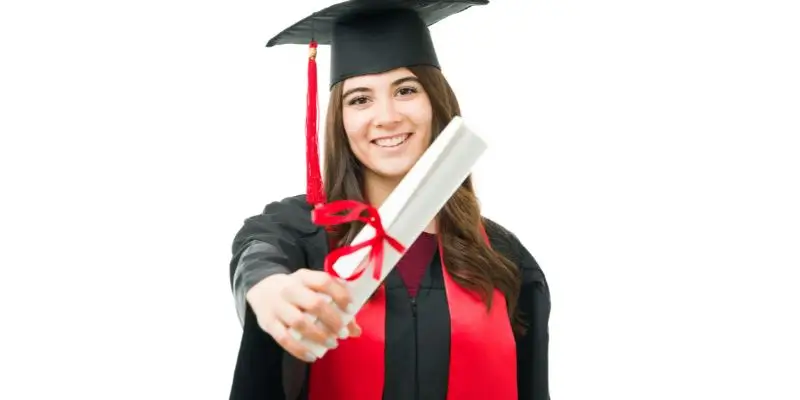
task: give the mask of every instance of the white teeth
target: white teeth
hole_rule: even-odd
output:
[[[408,138],[411,134],[405,134],[387,138],[383,138],[372,141],[377,145],[383,147],[395,147],[400,145],[404,143]]]

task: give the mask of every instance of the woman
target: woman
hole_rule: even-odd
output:
[[[319,12],[279,34],[270,44],[318,42],[332,45],[331,96],[327,113],[324,186],[315,181],[314,103],[310,106],[309,153],[309,186],[307,194],[268,204],[260,215],[249,218],[234,239],[230,278],[244,328],[230,399],[344,399],[355,400],[402,399],[548,399],[548,327],[550,300],[546,279],[532,256],[514,235],[496,223],[482,217],[470,178],[466,179],[417,241],[409,246],[398,264],[349,326],[343,326],[336,308],[348,309],[348,290],[322,268],[331,249],[349,245],[362,225],[356,222],[325,227],[313,223],[311,214],[325,207],[325,201],[354,200],[378,207],[459,110],[457,99],[440,71],[427,26],[478,3],[389,1],[377,2],[348,1]],[[320,360],[288,333],[292,327],[304,337],[330,348]],[[309,324],[303,313],[315,315],[323,324],[323,328]]]

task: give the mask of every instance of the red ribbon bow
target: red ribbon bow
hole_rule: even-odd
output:
[[[355,221],[361,221],[373,227],[376,231],[376,235],[372,238],[361,243],[342,247],[334,250],[326,256],[324,267],[325,271],[337,278],[342,278],[337,274],[333,267],[334,263],[341,257],[355,252],[367,246],[371,246],[368,261],[360,263],[356,270],[347,278],[342,279],[349,281],[355,280],[363,274],[369,264],[374,264],[373,277],[376,281],[381,278],[384,250],[384,241],[388,242],[395,250],[401,253],[405,252],[405,247],[395,239],[387,234],[382,224],[378,211],[370,205],[352,200],[339,200],[316,207],[312,212],[312,220],[315,224],[329,226]],[[336,215],[346,210],[350,211],[343,215]],[[362,215],[366,211],[366,216]]]

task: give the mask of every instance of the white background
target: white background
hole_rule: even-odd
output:
[[[466,121],[490,142],[491,149],[474,171],[485,214],[517,233],[540,263],[552,288],[551,392],[554,399],[798,399],[800,370],[798,270],[800,266],[800,145],[800,15],[793,1],[495,1],[490,6],[471,9],[432,28],[445,73],[458,93]],[[288,2],[282,11],[268,1],[5,1],[0,8],[0,171],[2,175],[0,305],[0,398],[207,399],[227,398],[240,333],[228,282],[230,243],[245,217],[258,213],[267,202],[304,191],[304,129],[306,47],[264,48],[271,36],[329,1]],[[327,88],[328,50],[320,50],[320,87]]]

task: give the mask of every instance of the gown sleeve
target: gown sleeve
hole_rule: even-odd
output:
[[[523,337],[517,339],[517,349],[519,400],[549,400],[548,350],[549,346],[549,321],[551,306],[549,286],[543,272],[534,258],[526,248],[517,241],[518,264],[522,274],[522,284],[518,304],[527,328]]]
[[[261,329],[255,316],[245,297],[248,290],[266,277],[280,273],[289,273],[306,266],[309,247],[313,240],[324,238],[324,230],[312,223],[310,217],[311,208],[305,203],[303,195],[268,204],[261,214],[248,218],[235,236],[232,248],[232,258],[230,264],[230,281],[237,311],[243,330],[230,393],[230,400],[270,399],[285,400],[288,393],[297,393],[304,378],[302,364],[291,357],[284,357],[284,351],[270,336]]]
[[[310,215],[311,209],[300,197],[291,197],[281,201],[269,203],[260,214],[246,219],[234,238],[232,248],[232,258],[230,262],[230,282],[240,323],[245,323],[246,299],[246,292],[260,281],[274,274],[283,273],[290,273],[305,266],[307,241],[319,232],[320,228],[312,223]]]

